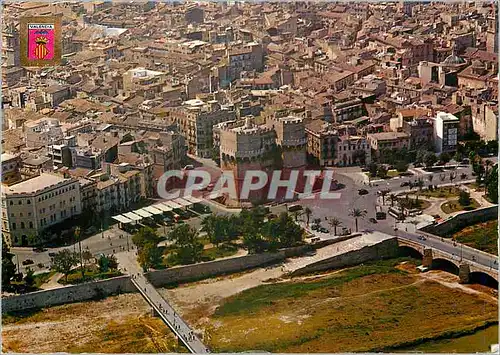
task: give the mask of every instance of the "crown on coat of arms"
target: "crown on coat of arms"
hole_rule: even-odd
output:
[[[39,44],[47,44],[48,40],[46,37],[37,37],[35,40],[36,43]]]

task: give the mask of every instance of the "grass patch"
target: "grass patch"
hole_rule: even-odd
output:
[[[458,197],[460,192],[460,188],[453,187],[449,186],[451,187],[440,187],[432,191],[428,190],[424,190],[419,194],[422,196],[428,197],[443,198]]]
[[[409,198],[410,204],[410,209],[415,209],[424,210],[430,207],[431,205],[432,204],[428,201],[420,199],[417,200],[416,198]],[[406,198],[401,198],[397,200],[406,200]],[[396,202],[394,205],[398,206],[397,205]]]
[[[78,284],[91,281],[103,280],[123,275],[120,271],[115,270],[111,270],[107,272],[100,272],[96,266],[86,266],[85,269],[84,277],[82,278],[81,270],[79,268],[71,271],[66,280],[64,276],[57,282],[64,285],[69,284]]]
[[[207,237],[203,237],[199,239],[202,244],[206,247],[202,252],[202,262],[211,261],[221,258],[231,256],[238,252],[238,247],[236,243],[229,243],[221,244],[217,247],[213,246],[210,241]],[[176,248],[173,244],[164,248],[163,258],[165,267],[171,267],[179,265],[183,265],[181,261],[177,258],[176,253]]]
[[[484,191],[484,185],[480,185],[474,182],[474,183],[465,184],[469,189],[477,191]]]
[[[498,238],[498,220],[492,220],[486,222],[480,223],[470,226],[464,228],[451,236],[451,237],[459,242],[474,248],[496,255],[498,254],[497,238]]]
[[[475,199],[471,199],[471,201],[470,205],[466,206],[462,206],[457,200],[450,201],[445,203],[441,205],[441,210],[445,213],[449,214],[454,212],[465,211],[469,211],[477,208],[481,206]]]
[[[423,281],[415,274],[395,268],[402,260],[413,260],[400,258],[357,266],[310,281],[291,281],[257,287],[228,298],[213,316],[213,325],[207,329],[207,339],[214,352],[237,352],[251,349],[273,352],[302,353],[370,352],[419,342],[425,339],[434,339],[447,334],[462,334],[478,328],[497,320],[497,305],[485,302],[474,295],[464,293],[460,290],[448,288],[432,281]]]
[[[40,286],[47,282],[52,276],[56,274],[56,271],[52,271],[48,272],[35,275],[34,276],[34,282],[35,287],[40,288]]]
[[[204,260],[209,261],[214,260],[220,258],[232,256],[238,252],[238,248],[235,245],[229,244],[225,245],[222,245],[217,248],[216,247],[205,249],[203,250],[202,257]]]
[[[391,177],[390,178],[399,176],[400,173],[396,170],[389,170],[387,173],[387,177]]]
[[[250,313],[259,308],[273,305],[277,300],[284,299],[294,299],[304,296],[313,291],[327,287],[335,287],[365,276],[377,274],[404,273],[393,266],[404,260],[409,260],[409,258],[394,259],[369,263],[350,269],[345,270],[338,274],[320,281],[300,282],[290,282],[267,285],[262,285],[245,291],[226,300],[215,312],[215,316],[239,315]]]

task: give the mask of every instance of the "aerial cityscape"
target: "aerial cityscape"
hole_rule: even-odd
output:
[[[2,353],[345,353],[350,352],[499,353],[498,300],[498,7],[494,1],[288,2],[111,0],[101,1],[4,2],[2,8],[2,299]]]

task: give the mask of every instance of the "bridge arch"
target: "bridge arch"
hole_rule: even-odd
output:
[[[400,245],[398,249],[398,254],[402,256],[406,256],[411,257],[417,259],[423,259],[423,255],[421,251],[415,247],[407,245]]]
[[[441,258],[436,258],[432,260],[431,269],[441,270],[444,271],[449,272],[456,275],[459,275],[459,265],[458,265],[451,261],[447,259]]]
[[[498,289],[499,284],[497,280],[488,274],[484,272],[478,271],[473,271],[475,272],[470,272],[469,277],[469,283],[473,284],[473,283],[482,285],[494,288],[494,289]]]

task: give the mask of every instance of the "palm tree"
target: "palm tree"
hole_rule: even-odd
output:
[[[382,204],[385,205],[385,197],[388,193],[389,195],[390,190],[386,189],[388,190],[382,190],[380,194],[381,194],[382,198]]]
[[[443,174],[438,175],[440,176],[440,179],[442,182],[445,181],[446,177],[446,176],[447,175]]]
[[[307,225],[309,225],[310,218],[312,214],[312,210],[308,207],[307,206],[304,210],[303,214],[306,215],[307,221]]]
[[[487,176],[489,172],[491,167],[493,166],[493,162],[490,160],[485,160],[485,176]]]
[[[416,182],[416,186],[420,189],[418,190],[421,191],[424,185],[424,184],[423,180],[419,178]]]
[[[391,202],[391,207],[395,206],[394,205],[394,202],[397,201],[397,196],[394,194],[390,194],[389,198]]]
[[[82,254],[82,259],[87,263],[89,263],[94,257],[92,253],[88,250],[85,250]]]
[[[463,181],[464,180],[467,178],[467,174],[463,173],[460,175],[460,177]]]
[[[456,173],[451,172],[449,176],[449,177],[451,184],[456,177]]]
[[[405,210],[408,205],[408,199],[399,199],[398,202],[399,208],[400,208],[404,219],[405,214]]]
[[[362,210],[357,208],[353,208],[353,209],[349,211],[349,216],[354,217],[355,219],[355,227],[357,233],[358,231],[358,218],[364,218],[364,217],[366,214],[366,212]]]
[[[82,280],[84,279],[84,275],[85,271],[84,266],[82,254],[81,237],[81,230],[79,226],[78,225],[75,229],[74,236],[75,234],[75,239],[78,240],[79,248],[80,265],[81,267]]]
[[[330,226],[334,228],[334,236],[336,236],[336,228],[342,224],[340,220],[335,217],[331,217],[328,222]]]

